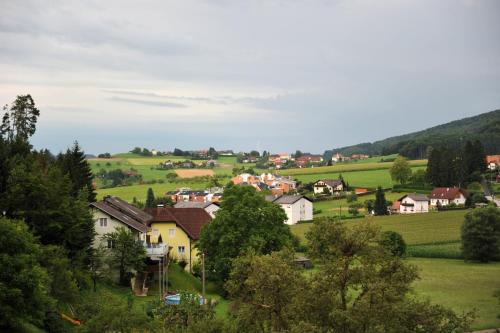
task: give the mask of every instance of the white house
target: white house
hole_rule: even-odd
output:
[[[305,221],[313,219],[313,203],[307,198],[301,195],[283,195],[277,197],[270,195],[271,196],[266,196],[266,200],[274,203],[280,205],[287,215],[287,219],[284,223],[291,225],[295,224],[299,221]]]
[[[324,180],[319,180],[315,183],[314,184],[314,194],[323,194],[325,193],[325,189],[327,189],[330,194],[332,194],[336,192],[340,192],[344,191],[345,187],[345,184],[343,180],[339,179],[335,180],[327,179],[322,179]]]
[[[333,153],[331,160],[333,162],[340,162],[344,160],[344,156],[342,154],[338,153],[334,154]]]
[[[109,248],[113,246],[109,241],[104,240],[103,236],[108,233],[112,233],[119,227],[124,227],[130,230],[135,236],[137,240],[145,241],[148,228],[148,224],[153,217],[138,208],[129,204],[125,201],[117,197],[109,196],[105,196],[102,201],[91,203],[90,206],[93,216],[95,225],[95,236],[93,246],[98,247],[100,243]]]
[[[464,205],[466,200],[467,195],[466,191],[460,188],[449,188],[442,187],[438,188],[434,188],[429,197],[430,199],[430,205],[434,207],[439,206],[445,206],[453,203],[457,205]]]
[[[210,202],[200,202],[191,201],[187,202],[177,202],[174,206],[174,208],[201,208],[203,209],[210,215],[212,219],[215,218],[215,213],[221,208],[216,203]]]
[[[429,199],[426,195],[413,193],[412,194],[408,194],[397,200],[400,202],[399,209],[399,213],[403,214],[420,213],[427,213],[429,210]]]

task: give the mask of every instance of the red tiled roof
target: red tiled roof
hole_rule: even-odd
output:
[[[445,199],[452,200],[459,196],[460,192],[461,193],[465,196],[467,196],[467,194],[464,189],[458,188],[451,188],[441,187],[439,188],[434,188],[429,197],[431,199]]]
[[[500,155],[488,155],[490,156],[486,156],[486,159],[488,164],[491,163],[500,164]]]
[[[198,240],[202,227],[212,221],[210,216],[203,208],[183,208],[161,207],[156,208],[149,208],[144,211],[153,216],[153,218],[150,223],[159,222],[175,222],[180,228],[184,230],[189,237],[194,240]]]

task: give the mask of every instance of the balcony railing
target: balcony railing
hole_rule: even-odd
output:
[[[159,243],[148,243],[144,242],[143,244],[146,250],[147,257],[148,256],[162,256],[168,253],[168,246],[167,244]]]

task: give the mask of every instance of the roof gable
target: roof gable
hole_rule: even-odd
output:
[[[453,200],[458,197],[461,194],[465,196],[467,196],[467,195],[466,191],[460,188],[452,188],[440,187],[438,188],[434,188],[431,193],[430,195],[430,199],[442,199]]]
[[[143,233],[147,232],[148,228],[148,224],[152,217],[144,212],[129,204],[125,201],[116,197],[105,197],[102,201],[91,203],[90,206],[100,210],[105,213],[128,226],[138,231]]]
[[[152,215],[151,223],[166,222],[175,222],[191,239],[196,240],[198,239],[201,232],[201,228],[212,220],[209,214],[203,208],[183,208],[161,207],[153,208],[146,209],[146,212]]]

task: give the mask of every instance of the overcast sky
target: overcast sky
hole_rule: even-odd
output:
[[[42,112],[33,142],[37,148],[45,147],[57,152],[69,146],[77,139],[88,153],[123,152],[137,146],[166,150],[215,147],[219,149],[289,151],[299,149],[312,152],[389,137],[500,108],[500,0],[400,0],[396,1],[328,0],[239,1],[231,0],[189,1],[49,1],[0,0],[0,104],[12,103],[16,95],[30,93]]]

